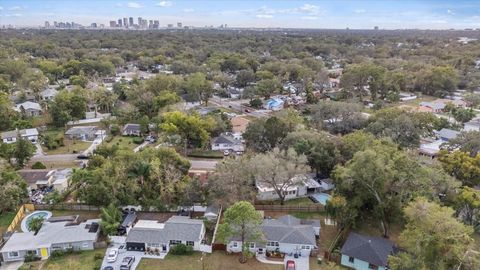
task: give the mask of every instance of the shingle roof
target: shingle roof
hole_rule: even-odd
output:
[[[202,229],[204,225],[202,220],[191,219],[188,217],[178,216],[174,216],[166,221],[163,229],[155,228],[132,228],[128,234],[126,242],[145,243],[169,243],[170,240],[193,241],[197,241],[201,240]]]
[[[439,137],[448,139],[448,140],[456,138],[460,133],[459,131],[443,128],[438,133],[438,135]]]
[[[341,250],[341,253],[347,256],[356,258],[361,260],[375,265],[383,267],[387,265],[388,256],[395,254],[395,244],[391,241],[387,239],[378,237],[367,236],[355,233],[350,233],[348,237]]]
[[[89,134],[93,134],[96,132],[97,128],[96,126],[75,126],[77,127],[72,127],[65,132],[66,135],[76,135]]]
[[[223,134],[219,136],[214,138],[212,142],[214,144],[240,144],[242,143],[231,136],[228,136]]]
[[[126,124],[123,129],[123,131],[140,131],[140,125],[138,124]]]
[[[30,129],[15,130],[4,132],[3,131],[0,135],[2,139],[17,137],[18,134],[20,134],[20,136],[38,136],[38,131],[36,128],[32,128]]]
[[[319,220],[316,224],[314,220],[302,220],[294,217],[290,215],[286,215],[276,219],[264,219],[262,226],[262,230],[265,236],[268,241],[275,241],[283,243],[294,244],[307,244],[316,246],[315,230],[313,228],[317,226],[320,227]]]
[[[25,169],[27,170],[22,170],[18,171],[19,175],[29,184],[34,184],[38,181],[47,180],[49,179],[50,175],[49,175],[52,170],[48,169],[43,169],[35,170]]]
[[[16,109],[19,110],[23,107],[24,110],[33,109],[33,110],[37,110],[41,111],[42,110],[40,104],[39,104],[35,102],[27,101],[16,105]]]

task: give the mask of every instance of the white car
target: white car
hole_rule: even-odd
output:
[[[116,261],[118,256],[118,249],[111,249],[108,254],[107,257],[107,262],[112,263]]]

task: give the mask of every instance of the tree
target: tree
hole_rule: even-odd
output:
[[[461,181],[464,185],[472,187],[480,183],[480,154],[472,158],[468,153],[460,151],[455,151],[451,153],[445,151],[441,151],[438,158],[443,168],[447,173]]]
[[[252,71],[246,70],[242,70],[237,74],[236,79],[236,85],[239,87],[245,87],[250,83],[254,82],[255,80],[255,75]]]
[[[378,141],[365,150],[357,153],[343,166],[337,166],[333,175],[336,182],[338,194],[349,199],[350,206],[360,212],[363,211],[379,220],[385,237],[389,237],[389,222],[399,216],[402,207],[412,199],[420,195],[436,198],[439,193],[444,193],[455,188],[459,184],[440,171],[423,166],[415,159],[403,152],[398,150],[396,146],[384,141]]]
[[[19,134],[16,141],[14,150],[13,155],[16,161],[16,165],[20,168],[23,168],[25,165],[30,159],[34,154],[36,150],[36,148],[29,140],[22,138]]]
[[[27,187],[27,183],[8,165],[2,160],[0,160],[0,214],[6,211],[10,211],[14,210],[23,203],[24,199],[28,197]]]
[[[453,68],[449,66],[437,66],[424,69],[424,71],[417,76],[416,87],[419,90],[423,93],[427,95],[442,97],[452,92],[456,89],[458,82],[458,75],[457,71]]]
[[[331,217],[335,219],[337,226],[338,230],[342,230],[349,227],[354,225],[357,217],[358,213],[355,209],[350,207],[347,202],[346,198],[340,195],[335,195],[330,198],[327,202],[325,209],[327,214]]]
[[[193,114],[189,115],[178,111],[168,112],[163,115],[163,120],[160,126],[163,131],[170,135],[178,134],[182,137],[184,144],[185,152],[188,146],[199,147],[205,146],[208,142],[210,136],[209,133],[213,128],[213,121],[209,121],[209,118],[206,119],[202,118],[197,114]]]
[[[266,99],[267,99],[274,93],[281,91],[282,87],[280,82],[276,79],[264,79],[259,81],[255,88],[255,90],[256,94],[262,96]]]
[[[244,264],[247,260],[246,255],[248,251],[248,244],[251,242],[257,242],[262,240],[262,234],[261,230],[262,218],[259,212],[257,212],[251,203],[245,201],[241,201],[236,203],[227,209],[224,214],[223,222],[218,229],[218,236],[224,243],[228,243],[233,237],[240,239],[242,247],[240,262]]]
[[[0,91],[0,113],[2,116],[0,119],[0,130],[9,130],[12,126],[14,122],[17,118],[18,117],[17,112],[16,113],[13,109],[14,107],[12,102],[9,98],[9,96],[7,93]]]
[[[476,189],[464,186],[461,189],[456,199],[456,215],[467,225],[473,226],[476,231],[480,230],[480,191],[476,190]]]
[[[214,91],[212,86],[212,82],[206,79],[205,75],[201,73],[195,73],[188,76],[185,81],[183,87],[188,96],[190,101],[197,101],[204,102],[208,106],[208,99],[212,96]]]
[[[215,172],[210,176],[207,183],[210,194],[210,200],[216,204],[228,206],[238,201],[246,201],[253,202],[255,198],[256,192],[254,187],[255,185],[253,173],[253,165],[249,157],[244,155],[237,159],[227,159],[217,164]]]
[[[278,118],[274,116],[267,119],[257,119],[249,123],[243,135],[243,137],[246,141],[247,146],[253,149],[258,152],[266,152],[280,145],[282,141],[287,134],[287,125]]]
[[[86,105],[87,105],[86,98],[77,91],[68,92],[64,90],[59,92],[55,97],[53,101],[50,105],[50,109],[49,111],[52,118],[53,124],[58,127],[63,127],[68,121],[82,119],[85,117]]]
[[[420,197],[408,204],[404,211],[407,222],[404,230],[400,236],[400,244],[406,251],[400,256],[389,257],[389,264],[392,269],[406,269],[407,266],[414,264],[415,267],[409,269],[479,269],[478,259],[479,253],[473,249],[474,241],[472,238],[473,229],[457,221],[453,216],[454,210],[448,207],[443,207],[434,202],[429,202],[427,199]]]
[[[480,104],[480,94],[474,93],[468,93],[470,94],[466,94],[463,99],[465,100],[470,107],[471,108],[475,108],[479,106]]]
[[[112,203],[105,207],[101,208],[101,212],[100,215],[101,219],[100,224],[102,230],[104,234],[109,235],[114,235],[118,232],[118,228],[122,218],[121,213],[122,212],[118,209],[119,208]]]
[[[472,157],[473,157],[477,156],[480,152],[480,132],[478,131],[472,131],[468,132],[463,132],[459,134],[456,138],[452,139],[445,143],[446,148],[451,151],[458,149],[464,152],[470,153],[468,154]]]
[[[360,101],[362,101],[364,96],[369,92],[373,100],[377,99],[377,95],[382,86],[385,74],[385,70],[383,67],[376,65],[372,63],[367,63],[363,64],[354,64],[347,67],[342,77],[341,85],[349,97],[356,97]],[[369,91],[367,91],[367,86]]]
[[[469,121],[474,118],[476,114],[471,108],[467,109],[461,108],[455,108],[452,113],[456,121],[457,121],[461,123],[465,123]]]
[[[41,228],[43,224],[44,220],[44,217],[33,217],[28,224],[28,230],[34,232],[34,234],[37,234]]]
[[[333,133],[339,133],[344,134],[349,133],[357,129],[363,128],[367,120],[361,113],[362,107],[360,104],[352,103],[328,101],[324,101],[309,107],[311,114],[311,122],[318,128],[325,129]]]
[[[274,190],[283,206],[286,196],[286,192],[290,187],[294,186],[300,182],[304,181],[304,177],[300,174],[304,174],[307,170],[306,164],[308,159],[302,154],[298,154],[295,150],[291,148],[283,151],[277,148],[276,148],[269,152],[255,156],[252,160],[254,176],[257,183],[268,186]]]

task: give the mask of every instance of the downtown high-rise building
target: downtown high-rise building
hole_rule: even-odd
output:
[[[123,18],[123,25],[124,27],[128,27],[128,19],[127,18]]]
[[[45,25],[44,23],[45,28],[50,28],[50,23],[47,21],[45,21]]]
[[[134,26],[134,18],[133,17],[129,17],[129,26],[132,27]]]
[[[122,19],[118,19],[117,27],[122,27]]]

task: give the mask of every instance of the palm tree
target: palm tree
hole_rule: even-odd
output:
[[[33,231],[36,235],[38,232],[41,228],[43,224],[44,218],[45,217],[33,217],[28,224],[28,227],[29,231]]]
[[[120,210],[112,203],[107,207],[101,208],[101,212],[100,216],[101,218],[100,225],[102,229],[103,232],[107,235],[112,235],[116,234],[122,218]]]
[[[151,167],[149,163],[142,161],[134,164],[130,172],[130,176],[131,176],[138,179],[140,185],[143,186],[146,178],[148,178],[150,174],[150,169]]]

